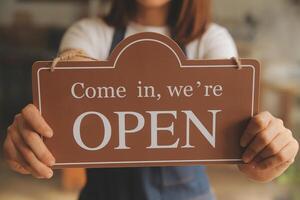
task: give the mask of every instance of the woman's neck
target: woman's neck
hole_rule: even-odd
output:
[[[137,15],[134,21],[140,24],[147,26],[163,26],[167,25],[167,21],[169,9],[169,3],[167,3],[167,4],[161,7],[157,8],[150,8],[139,5],[138,6],[137,11],[138,9]]]

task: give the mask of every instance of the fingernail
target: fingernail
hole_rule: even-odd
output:
[[[244,143],[243,141],[239,144],[243,147],[246,147],[245,141]]]
[[[240,140],[240,144],[242,147],[246,147],[247,145],[247,141],[245,137],[243,136]],[[244,132],[243,135],[248,134]]]
[[[243,158],[243,161],[248,164],[249,162],[249,160],[245,158]]]
[[[47,136],[52,137],[53,135],[53,131],[52,130],[48,130],[46,133]]]
[[[47,174],[46,178],[48,178],[48,179],[52,177],[53,175],[53,171],[51,169]]]
[[[250,160],[251,159],[247,156],[243,156],[242,158],[245,163],[248,163]]]
[[[55,164],[55,159],[52,159],[49,161],[49,165],[52,166]]]

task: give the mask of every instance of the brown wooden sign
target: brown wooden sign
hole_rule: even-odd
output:
[[[127,38],[118,45],[107,61],[65,62],[59,62],[54,73],[50,71],[51,62],[36,62],[33,67],[33,95],[34,103],[54,131],[53,138],[43,140],[56,158],[56,168],[69,167],[113,167],[195,165],[210,163],[240,163],[243,150],[239,144],[240,138],[249,120],[258,110],[259,77],[260,71],[259,63],[254,60],[242,59],[242,69],[238,69],[233,60],[187,60],[185,56],[177,44],[168,37],[153,33],[140,33]]]

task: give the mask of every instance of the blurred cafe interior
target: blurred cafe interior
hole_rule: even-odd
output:
[[[300,19],[300,0],[238,0],[213,0],[213,21],[227,28],[235,40],[241,58],[254,58],[259,59],[262,65],[261,110],[269,110],[275,115],[282,118],[287,127],[293,130],[296,137],[300,139]],[[79,19],[87,17],[96,17],[107,12],[110,7],[110,0],[0,0],[0,142],[2,147],[7,128],[12,121],[14,115],[18,112],[27,104],[31,102],[31,69],[32,63],[38,60],[50,60],[55,57],[62,37],[67,28]],[[249,180],[238,171],[236,166],[226,165],[208,165],[208,173],[213,189],[218,199],[225,200],[300,200],[300,161],[299,156],[295,163],[281,176],[270,183],[262,184]],[[0,200],[36,200],[40,199],[47,200],[76,200],[79,192],[85,183],[84,169],[62,170],[56,170],[53,178],[49,180],[40,180],[27,176],[17,174],[9,170],[2,157],[0,157]]]

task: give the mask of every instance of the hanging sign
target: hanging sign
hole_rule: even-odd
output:
[[[51,72],[50,67],[53,62],[36,62],[33,66],[33,97],[34,103],[54,131],[54,136],[50,139],[43,138],[45,143],[56,159],[56,168],[71,167],[118,167],[198,165],[209,163],[240,163],[243,150],[239,144],[240,138],[250,118],[258,112],[259,79],[260,71],[259,63],[255,60],[247,59],[241,59],[241,69],[238,69],[233,60],[188,60],[177,44],[168,37],[154,33],[141,33],[129,37],[121,42],[114,50],[107,61],[81,61],[59,62],[55,70]]]

